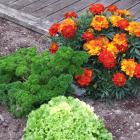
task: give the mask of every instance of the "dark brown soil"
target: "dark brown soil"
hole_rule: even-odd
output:
[[[0,107],[0,140],[20,140],[23,134],[23,130],[25,126],[26,122],[25,124],[25,120],[21,119],[14,119],[12,115],[7,111],[5,107],[1,106]]]
[[[98,102],[96,100],[96,102],[90,99],[83,99],[84,101],[94,107],[95,112],[103,119],[104,119],[106,126],[110,132],[112,132],[114,140],[140,140],[140,97],[137,98],[124,100],[123,101],[115,102],[113,105],[109,106],[104,103]]]
[[[46,47],[46,37],[36,33],[32,31],[17,25],[6,20],[0,18],[0,55],[5,55],[10,53],[13,52],[19,48],[32,47],[30,46],[36,45],[39,51],[41,51],[45,49]]]
[[[87,103],[94,107],[95,111],[100,117],[104,119],[106,126],[113,134],[114,140],[140,140],[140,96],[139,98],[124,100],[126,101],[115,102],[112,106],[108,107],[106,104],[88,99],[81,99],[83,100]],[[45,49],[47,44],[46,41],[45,37],[42,37],[41,35],[29,30],[10,22],[2,19],[0,19],[0,55],[5,55],[15,51],[16,49],[24,47],[30,47],[33,45],[37,45],[38,50],[41,51]],[[12,115],[8,112],[6,108],[2,106],[0,106],[0,140],[20,140],[22,136],[26,121],[23,119],[14,119]]]

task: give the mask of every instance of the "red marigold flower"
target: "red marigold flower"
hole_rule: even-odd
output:
[[[107,7],[107,11],[112,12],[112,13],[116,11],[118,8],[118,7],[114,5],[111,5]]]
[[[112,80],[116,86],[117,85],[119,87],[123,87],[121,86],[125,85],[126,81],[126,78],[124,74],[119,72],[115,74],[114,73]]]
[[[106,50],[103,50],[100,54],[98,58],[99,60],[107,70],[108,69],[114,68],[115,64],[116,64],[116,60],[113,54],[110,52]]]
[[[82,87],[88,86],[92,80],[92,70],[85,68],[84,69],[84,73],[82,75],[76,76],[75,77],[76,82]]]
[[[65,18],[73,18],[71,17],[77,18],[78,17],[76,12],[74,11],[68,11],[70,12],[66,12],[64,15]]]
[[[123,53],[127,51],[128,49],[128,44],[124,45],[120,45],[116,44],[116,46],[120,53]]]
[[[74,36],[76,32],[76,28],[74,26],[70,25],[65,25],[62,29],[61,34],[62,32],[63,37],[68,39],[74,37]]]
[[[52,25],[49,29],[49,33],[51,36],[55,36],[57,33],[59,29],[59,23],[56,23]]]
[[[92,4],[89,9],[89,11],[93,14],[101,14],[104,10],[104,5],[99,3],[97,4]]]
[[[52,54],[56,53],[59,47],[57,43],[53,42],[52,42],[49,48],[49,50]]]
[[[94,39],[94,35],[89,31],[87,31],[83,33],[82,38],[82,39],[86,41],[90,41]]]
[[[126,29],[129,25],[129,24],[128,20],[124,19],[122,19],[117,22],[118,27],[122,29]]]
[[[135,76],[136,78],[140,78],[140,64],[136,64],[135,71]]]

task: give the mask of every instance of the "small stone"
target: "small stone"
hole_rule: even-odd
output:
[[[140,123],[136,123],[136,126],[140,126]]]
[[[8,50],[8,47],[5,47],[6,50]]]
[[[4,120],[4,119],[2,115],[0,115],[0,122],[3,122]]]
[[[75,91],[75,95],[79,97],[83,96],[86,92],[86,90],[82,89],[81,89],[77,86],[73,84],[72,83],[72,87]]]
[[[133,126],[130,126],[130,130],[133,130]]]
[[[4,122],[3,125],[4,127],[8,127],[8,123]]]
[[[117,114],[121,114],[123,112],[120,110],[115,110],[116,115]]]

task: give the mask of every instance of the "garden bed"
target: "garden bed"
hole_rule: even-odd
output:
[[[95,112],[105,120],[105,123],[108,129],[113,133],[114,139],[119,140],[139,140],[140,138],[140,97],[133,99],[129,99],[114,103],[113,105],[109,107],[104,103],[90,100],[92,99],[84,98],[80,99],[83,100],[95,108]],[[42,51],[45,47],[46,49],[46,41],[38,34],[22,27],[5,20],[1,19],[0,20],[0,40],[1,38],[0,45],[1,45],[0,50],[0,54],[3,55],[8,54],[15,51],[18,48],[24,47],[28,47],[32,46],[32,44],[39,46],[37,50]],[[7,139],[17,140],[21,139],[21,138],[25,124],[25,120],[21,119],[14,119],[12,115],[8,112],[6,108],[2,106],[0,106],[0,140],[9,140]]]
[[[140,97],[136,99],[130,99],[123,101],[118,102],[113,105],[109,107],[103,103],[99,102],[96,101],[96,102],[86,98],[82,99],[83,100],[87,103],[94,107],[96,113],[105,120],[106,127],[113,133],[114,139],[115,140],[139,140],[140,138]],[[20,140],[23,133],[23,130],[25,126],[25,122],[27,122],[23,119],[14,119],[12,115],[8,112],[6,108],[2,106],[0,106],[0,115],[1,113],[0,119],[2,116],[3,120],[4,121],[0,120],[0,140],[10,140],[8,139],[15,140]]]

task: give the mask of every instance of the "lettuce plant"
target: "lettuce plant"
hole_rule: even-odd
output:
[[[25,129],[25,133],[23,137],[23,140],[112,140],[112,136],[105,127],[103,121],[93,112],[93,108],[81,101],[72,97],[67,98],[63,96],[59,96],[54,98],[47,104],[42,105],[39,109],[36,110],[31,112],[28,117],[27,125]]]

